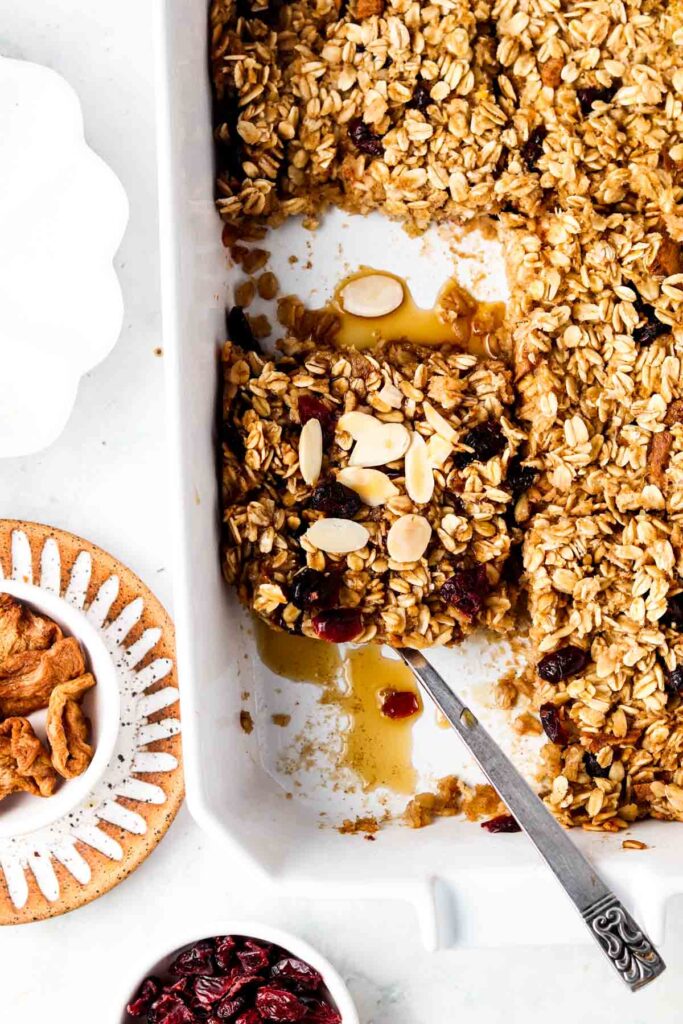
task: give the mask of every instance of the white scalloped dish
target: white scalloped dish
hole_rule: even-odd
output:
[[[70,85],[54,71],[31,63],[0,57],[0,137],[3,143],[0,170],[0,353],[4,380],[12,380],[12,389],[6,389],[0,407],[0,457],[25,455],[44,448],[58,437],[70,416],[80,378],[108,354],[120,334],[123,312],[121,291],[112,262],[128,220],[128,201],[115,173],[86,145],[80,101]]]

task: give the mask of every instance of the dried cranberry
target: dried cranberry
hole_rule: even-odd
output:
[[[338,1011],[328,1003],[318,999],[314,1000],[306,1000],[307,1015],[304,1019],[304,1024],[342,1024],[342,1018]]]
[[[310,508],[330,516],[352,519],[361,508],[362,503],[358,494],[345,485],[331,479],[319,485],[312,493],[309,504]]]
[[[322,983],[322,977],[311,965],[295,957],[286,957],[276,962],[271,971],[271,978],[278,980],[285,980],[292,983],[298,988],[309,990],[317,990]]]
[[[389,691],[382,697],[381,713],[391,719],[402,719],[410,717],[416,714],[419,710],[419,703],[416,694],[411,691]]]
[[[621,86],[621,79],[615,79],[609,87],[600,87],[596,86],[577,89],[577,97],[581,111],[584,117],[588,116],[592,111],[593,104],[596,102],[610,103],[614,96]]]
[[[263,1019],[278,1022],[295,1022],[303,1019],[307,1013],[306,1007],[297,996],[285,989],[274,986],[263,986],[256,994],[256,1008]]]
[[[219,936],[214,939],[215,949],[215,959],[219,968],[224,971],[228,969],[233,959],[233,955],[236,948],[236,944],[235,939],[231,936]]]
[[[536,666],[536,671],[541,678],[548,682],[556,684],[571,676],[581,673],[590,662],[590,654],[585,650],[573,645],[567,645],[543,657]]]
[[[587,773],[590,777],[608,778],[610,771],[610,766],[605,767],[601,766],[596,756],[590,752],[586,752],[583,758],[584,766]]]
[[[199,975],[211,975],[215,973],[213,957],[213,944],[208,940],[202,940],[180,954],[171,964],[170,973],[184,976]]]
[[[247,317],[244,312],[242,307],[238,306],[234,306],[228,312],[226,317],[227,333],[231,341],[245,351],[249,351],[257,353],[261,353],[261,349],[254,335],[250,324]]]
[[[521,828],[512,815],[507,814],[503,814],[481,823],[481,827],[492,833],[513,833],[520,832]]]
[[[416,109],[424,114],[433,101],[430,94],[429,86],[423,81],[417,83],[414,89],[412,97],[407,106]]]
[[[236,967],[229,974],[230,984],[226,992],[225,999],[227,1000],[232,999],[250,986],[260,983],[264,980],[260,974],[248,973],[243,973],[240,968]]]
[[[469,430],[462,440],[463,444],[468,446],[473,451],[459,452],[454,457],[454,464],[458,469],[462,469],[476,461],[485,462],[499,454],[505,449],[507,441],[499,424],[492,421],[487,421]]]
[[[153,1002],[157,999],[161,990],[161,983],[157,978],[149,977],[143,981],[135,996],[127,1006],[127,1013],[134,1018],[138,1018],[144,1016]]]
[[[208,1009],[221,999],[226,996],[232,985],[232,978],[229,976],[221,977],[199,977],[194,981],[193,988],[193,998],[192,1005]]]
[[[538,125],[531,133],[528,140],[521,148],[521,154],[527,166],[531,170],[536,170],[538,161],[542,156],[544,151],[543,144],[547,135],[547,128],[543,125]]]
[[[455,607],[471,621],[479,614],[483,607],[487,595],[490,589],[485,567],[480,564],[473,568],[458,570],[443,584],[440,590],[440,596],[449,604]]]
[[[310,568],[305,568],[294,576],[290,591],[290,601],[298,608],[304,610],[315,608],[326,610],[333,608],[338,604],[341,584],[341,574],[337,572],[324,573]]]
[[[664,669],[665,679],[665,690],[672,696],[680,696],[683,692],[683,665],[676,665],[672,670]]]
[[[363,627],[361,614],[358,609],[338,609],[321,612],[312,619],[313,628],[317,636],[324,640],[335,643],[342,643],[351,642],[361,634]]]
[[[382,157],[384,150],[382,139],[374,133],[371,129],[360,117],[349,122],[348,133],[351,140],[361,153],[371,156]]]
[[[507,481],[513,497],[515,501],[533,484],[537,476],[537,469],[522,463],[520,455],[516,455],[508,462]]]
[[[255,974],[268,968],[269,964],[269,949],[251,940],[247,939],[245,941],[243,950],[237,953],[237,957],[243,969],[246,973]]]
[[[219,1006],[217,1012],[217,1019],[221,1021],[230,1020],[234,1020],[237,1015],[241,1011],[245,1009],[246,1002],[244,997],[238,996],[224,999]]]
[[[195,1024],[196,1018],[182,1000],[175,994],[164,993],[157,1001],[152,1004],[148,1011],[148,1024]]]
[[[662,624],[671,628],[678,632],[683,632],[683,592],[668,599],[667,610],[662,618]]]
[[[262,1024],[262,1016],[253,1008],[248,1010],[235,1019],[235,1024]]]
[[[313,395],[303,394],[299,396],[297,404],[299,419],[302,426],[311,419],[317,419],[320,423],[324,438],[329,444],[334,438],[337,417],[335,411],[320,399]]]
[[[551,702],[542,704],[539,710],[540,718],[545,733],[552,742],[561,745],[565,745],[568,741],[568,736],[564,721],[564,708],[559,707]]]

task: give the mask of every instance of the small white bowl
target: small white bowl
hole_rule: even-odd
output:
[[[130,1017],[125,1008],[133,998],[144,980],[151,975],[163,977],[167,972],[172,960],[186,947],[198,941],[220,935],[232,935],[248,937],[277,945],[314,967],[322,976],[324,983],[323,992],[341,1015],[343,1024],[359,1024],[359,1017],[345,982],[330,962],[302,939],[269,925],[250,921],[219,920],[196,927],[188,926],[175,935],[175,943],[164,944],[164,950],[155,953],[141,972],[137,973],[136,979],[121,991],[120,1010],[115,1011],[111,1024],[137,1024],[134,1018]]]
[[[94,748],[94,756],[86,771],[75,779],[61,781],[54,795],[45,799],[18,792],[5,798],[0,805],[0,839],[23,835],[53,824],[76,808],[95,787],[102,777],[113,754],[118,735],[120,716],[120,697],[114,663],[101,636],[80,609],[75,608],[62,598],[37,586],[14,580],[1,580],[0,593],[8,593],[25,603],[33,610],[55,621],[67,636],[75,636],[85,653],[86,669],[96,678],[96,685],[84,695],[83,708],[91,723],[91,743]],[[44,740],[46,715],[44,709],[29,716],[37,734]]]

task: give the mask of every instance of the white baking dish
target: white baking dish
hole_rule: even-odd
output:
[[[213,202],[213,169],[207,53],[207,0],[167,0],[159,3],[159,141],[163,284],[169,395],[170,455],[176,486],[172,513],[175,525],[175,606],[183,709],[187,792],[190,809],[200,825],[230,846],[233,854],[260,868],[279,884],[311,896],[373,895],[413,901],[428,945],[574,942],[588,934],[524,836],[491,836],[473,824],[449,819],[417,832],[398,826],[384,829],[373,844],[326,827],[373,805],[374,798],[334,790],[326,779],[324,744],[339,723],[317,706],[315,688],[276,680],[260,667],[248,621],[222,582],[217,554],[219,541],[214,430],[218,346],[224,335],[224,312],[231,280]],[[340,241],[351,269],[363,262],[407,275],[418,299],[428,298],[453,267],[446,246],[437,238],[410,243],[398,228],[376,218],[343,228],[344,217],[333,215],[314,236],[292,222],[265,242],[285,289],[322,300],[347,269],[338,255]],[[654,940],[661,937],[666,900],[683,889],[681,829],[652,822],[637,827],[636,835],[651,847],[641,852],[621,850],[624,835],[573,834]],[[501,713],[486,708],[485,683],[496,678],[495,655],[482,638],[459,652],[442,652],[438,663],[510,748],[510,726]],[[293,799],[285,799],[286,778],[277,769],[285,736],[269,726],[271,711],[291,710],[302,727],[314,717],[319,724],[320,766],[297,778],[304,783]],[[425,779],[451,772],[473,775],[454,735],[437,728],[429,710],[416,728],[415,757]],[[249,691],[258,728],[249,738],[239,728],[240,692]],[[303,269],[305,258],[293,269],[287,258],[293,252],[311,256],[314,271]],[[519,761],[529,752],[517,747],[511,751]]]

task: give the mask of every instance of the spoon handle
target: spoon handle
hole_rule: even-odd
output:
[[[530,838],[582,916],[590,931],[625,983],[634,991],[649,983],[665,970],[665,963],[651,942],[622,904],[597,874],[572,841],[468,707],[454,694],[443,678],[419,651],[407,648],[398,651],[465,744],[514,817]]]

